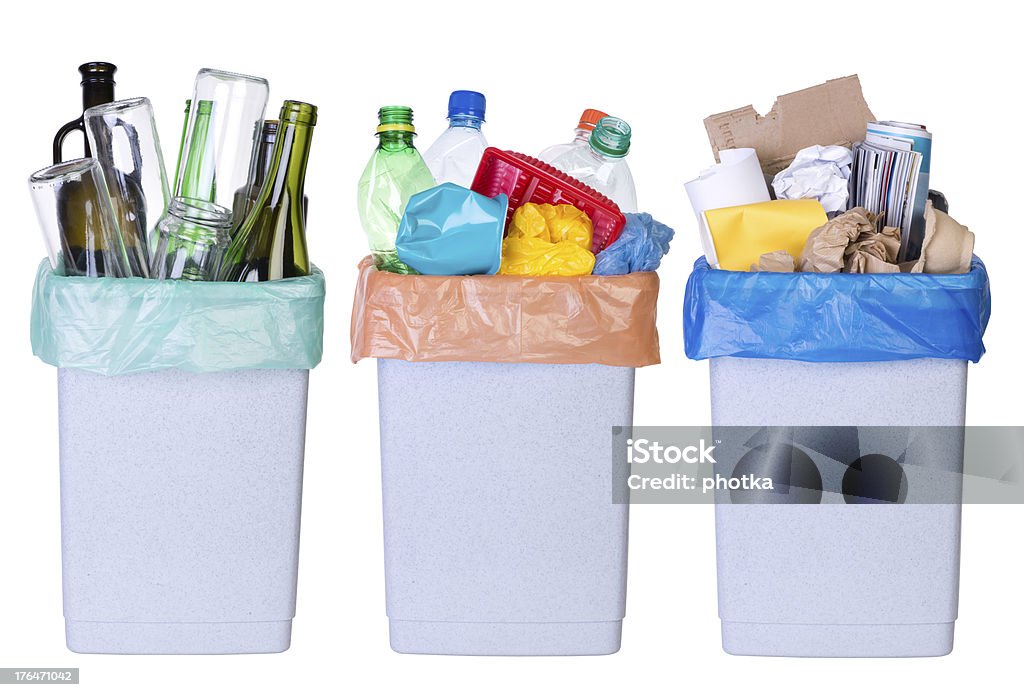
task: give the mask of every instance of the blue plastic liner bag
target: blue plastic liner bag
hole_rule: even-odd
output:
[[[267,282],[211,282],[165,281],[137,278],[93,278],[58,276],[44,259],[39,268],[33,292],[31,335],[33,353],[46,363],[63,368],[74,368],[109,376],[175,368],[193,372],[209,372],[252,369],[310,369],[318,364],[322,358],[324,275],[314,267],[312,275]]]
[[[865,362],[936,358],[978,361],[985,351],[982,339],[991,313],[990,282],[983,262],[974,256],[969,273],[944,275],[900,273],[882,274],[737,272],[711,269],[703,256],[697,261],[686,285],[684,305],[684,339],[686,356],[695,360],[725,356],[798,360],[813,362]]]
[[[673,229],[653,219],[649,213],[625,214],[627,221],[618,239],[597,255],[593,275],[624,275],[629,273],[654,271],[659,267],[661,259],[669,250],[669,246],[674,234]]]

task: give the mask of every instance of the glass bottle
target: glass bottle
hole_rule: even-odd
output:
[[[571,142],[558,144],[548,147],[538,155],[538,159],[550,164],[554,159],[572,148],[587,145],[591,134],[597,123],[603,118],[609,116],[605,112],[594,109],[586,109],[582,113],[574,133],[574,138]]]
[[[222,265],[219,281],[261,281],[308,275],[310,270],[305,234],[305,222],[302,207],[305,174],[313,131],[317,117],[317,109],[314,105],[295,101],[285,101],[280,112],[279,129],[267,175],[254,206],[234,235]]]
[[[223,254],[229,246],[232,215],[230,210],[207,201],[177,197],[170,202],[166,213],[158,223],[159,239],[153,261],[153,277],[162,280],[166,279],[200,281],[214,281]]]
[[[51,266],[59,276],[126,277],[131,275],[128,258],[117,228],[105,178],[98,162],[93,158],[84,158],[56,164],[32,174],[29,180],[33,203],[44,237]]]
[[[451,93],[448,108],[449,127],[425,152],[423,157],[437,184],[450,182],[467,188],[471,186],[487,143],[481,129],[485,119],[486,101],[483,94],[474,91],[458,90]]]
[[[177,177],[178,183],[176,197],[214,202],[216,198],[216,187],[213,146],[213,140],[211,136],[211,123],[213,118],[214,102],[210,100],[199,100],[197,106],[187,148],[184,148],[184,161],[180,162]],[[179,162],[183,155],[179,154]],[[189,118],[194,118],[190,113]]]
[[[185,103],[184,116],[185,116],[182,131],[175,167],[173,173],[176,183],[181,166],[182,156],[184,151],[185,139],[187,134],[189,114],[190,115],[191,99],[186,99]]]
[[[374,261],[378,269],[403,274],[416,273],[398,258],[395,245],[401,219],[410,196],[435,186],[433,177],[413,143],[415,133],[412,123],[413,113],[411,108],[402,106],[384,106],[379,111],[379,125],[376,130],[379,142],[360,179],[358,189],[358,205],[361,222],[368,239]]]
[[[174,195],[208,200],[229,209],[234,205],[234,192],[248,182],[256,144],[251,136],[262,124],[269,94],[269,83],[263,78],[204,68],[197,73],[192,94],[192,106],[181,167],[175,183]],[[235,225],[243,222],[240,212],[232,211]],[[210,102],[208,107],[199,108],[203,101]],[[187,171],[192,181],[184,180]],[[193,155],[193,147],[199,150]]]
[[[114,75],[117,69],[114,64],[95,61],[82,64],[78,69],[82,77],[81,85],[82,91],[83,112],[91,107],[114,101],[114,90],[115,86]],[[56,165],[64,160],[62,150],[64,141],[69,134],[74,131],[81,131],[85,138],[85,128],[83,119],[80,114],[79,117],[69,122],[60,128],[55,136],[53,143],[53,161]],[[87,139],[84,146],[84,158],[91,157],[91,149]]]
[[[259,133],[253,134],[258,141],[249,183],[244,187],[240,187],[235,193],[233,211],[242,211],[239,215],[242,220],[251,211],[265,179],[270,165],[277,136],[279,124],[278,120],[265,120]],[[303,211],[304,219],[308,220],[308,196],[303,196]]]
[[[606,117],[601,119],[590,135],[588,147],[571,148],[554,159],[550,164],[608,197],[617,204],[623,213],[638,213],[634,181],[625,158],[630,149],[631,130],[626,121],[613,117]]]

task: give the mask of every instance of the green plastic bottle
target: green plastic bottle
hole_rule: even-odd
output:
[[[395,249],[398,228],[410,196],[435,186],[435,182],[422,157],[413,144],[415,133],[412,123],[413,113],[411,108],[402,106],[386,106],[379,109],[378,146],[369,161],[359,181],[358,200],[360,217],[377,269],[405,274],[416,272],[399,260]]]

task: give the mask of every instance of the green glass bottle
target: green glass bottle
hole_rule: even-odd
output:
[[[399,259],[395,249],[398,228],[410,197],[435,185],[434,180],[422,157],[413,144],[415,133],[412,123],[412,108],[401,106],[386,106],[379,109],[378,146],[367,165],[359,181],[358,194],[359,214],[377,269],[405,274],[416,273]]]
[[[215,104],[210,100],[200,100],[196,108],[196,124],[193,130],[192,139],[187,148],[187,154],[184,162],[180,164],[177,175],[178,179],[175,196],[185,198],[211,202],[215,201],[216,189],[213,147],[213,139],[211,135],[211,126]]]
[[[191,103],[191,99],[186,99],[184,113],[184,119],[178,153],[174,173],[176,179],[180,171],[182,154],[184,153],[185,140],[188,130],[188,122]]]
[[[305,217],[303,212],[304,180],[317,109],[314,105],[295,101],[286,101],[281,109],[277,136],[268,171],[254,206],[234,235],[218,276],[220,281],[262,281],[308,275],[310,271],[305,235]]]

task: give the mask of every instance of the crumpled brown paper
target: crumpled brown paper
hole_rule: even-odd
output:
[[[972,258],[975,239],[974,233],[953,219],[947,214],[935,209],[929,200],[925,210],[925,230],[920,258],[908,269],[913,272],[948,274],[961,274],[969,272]]]
[[[845,251],[845,263],[844,270],[848,273],[897,273],[901,271],[897,261],[900,245],[900,228],[886,226],[879,232],[872,231],[867,233],[861,233],[858,237]]]
[[[862,207],[857,207],[837,216],[824,225],[813,231],[806,242],[799,261],[798,270],[802,272],[832,273],[842,271],[850,273],[890,273],[899,272],[900,268],[896,263],[900,245],[900,233],[898,228],[885,227],[881,232],[877,231],[876,223],[877,217]]]
[[[761,255],[758,264],[751,265],[750,272],[770,272],[789,273],[794,272],[796,263],[791,254],[785,251],[778,251],[767,253]]]

